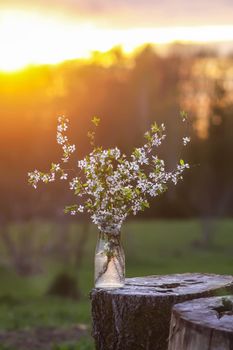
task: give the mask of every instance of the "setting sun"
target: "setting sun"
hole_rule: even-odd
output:
[[[87,43],[90,41],[90,26],[86,25],[71,25],[67,22],[60,22],[56,19],[52,19],[31,13],[17,12],[4,12],[0,17],[0,43],[1,47],[0,70],[16,70],[30,64],[57,63],[64,60],[79,57],[84,57],[87,53],[89,48]],[[85,32],[86,40],[83,40],[83,32]]]
[[[35,12],[5,10],[0,13],[0,70],[7,71],[12,71],[20,69],[31,64],[55,64],[70,59],[89,57],[92,51],[106,51],[117,45],[121,45],[126,53],[133,50],[138,46],[146,43],[159,44],[164,44],[176,41],[185,42],[200,42],[198,43],[211,42],[228,41],[233,40],[233,26],[166,27],[156,28],[130,28],[126,29],[106,28],[101,28],[90,21],[80,22],[63,18],[46,16]]]

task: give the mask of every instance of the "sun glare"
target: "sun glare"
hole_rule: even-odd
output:
[[[70,19],[70,21],[63,19],[46,17],[45,15],[23,11],[4,10],[0,14],[0,70],[7,71],[12,71],[20,69],[31,64],[53,64],[61,62],[68,59],[82,58],[86,58],[90,56],[92,51],[106,51],[117,45],[121,45],[125,52],[130,52],[138,46],[148,43],[163,44],[170,43],[174,41],[193,42],[206,42],[229,41],[233,41],[233,26],[186,27],[154,28],[106,29],[98,28],[92,22],[80,23]]]
[[[60,22],[56,19],[52,19],[31,13],[15,12],[4,12],[0,17],[0,69],[9,71],[19,69],[30,64],[57,63],[67,59],[79,57],[85,57],[88,53],[89,48],[87,43],[90,42],[90,31],[91,27],[88,25],[71,25],[67,22]],[[86,40],[84,40],[83,34],[85,31]]]

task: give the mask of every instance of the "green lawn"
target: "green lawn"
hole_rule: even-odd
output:
[[[90,315],[89,292],[93,286],[93,261],[96,238],[96,228],[92,227],[89,235],[85,250],[85,254],[80,271],[77,271],[71,261],[67,264],[60,262],[59,257],[53,255],[42,261],[43,272],[32,277],[21,277],[8,267],[0,267],[0,330],[29,329],[35,327],[67,327],[78,324],[85,324],[90,326],[91,320]],[[201,224],[196,220],[192,221],[133,221],[125,225],[122,232],[126,258],[126,272],[128,277],[156,274],[165,274],[181,272],[208,272],[224,274],[233,274],[233,220],[216,221],[212,245],[208,249],[200,246],[201,234]],[[78,279],[83,296],[79,302],[45,295],[52,280],[59,271],[67,271]],[[40,235],[40,240],[48,242],[53,240],[56,234],[56,226],[52,223],[37,223],[28,227],[12,225],[11,229],[13,237],[20,241],[20,232],[29,231],[30,235]],[[91,338],[87,337],[76,344],[59,344],[54,347],[55,350],[89,350],[93,349]],[[67,237],[74,245],[80,233],[80,225],[71,225]],[[4,248],[0,246],[3,257],[7,258]],[[2,345],[2,349],[9,349]]]

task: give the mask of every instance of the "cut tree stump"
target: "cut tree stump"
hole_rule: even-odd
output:
[[[229,296],[227,297],[216,297],[194,300],[175,305],[173,309],[170,328],[170,338],[168,350],[233,350],[233,296]]]
[[[186,274],[180,274],[160,276],[153,276],[132,278],[126,279],[126,284],[123,288],[115,289],[93,289],[91,293],[92,307],[93,335],[97,350],[167,350],[168,342],[170,321],[172,308],[174,304],[197,298],[233,293],[233,276],[229,276],[209,274],[188,273]]]

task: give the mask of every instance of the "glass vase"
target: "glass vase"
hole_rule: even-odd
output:
[[[124,251],[121,244],[121,237],[120,233],[115,234],[111,233],[106,233],[100,232],[98,238],[96,247],[95,258],[95,288],[116,288],[123,287],[125,282],[125,258]]]

